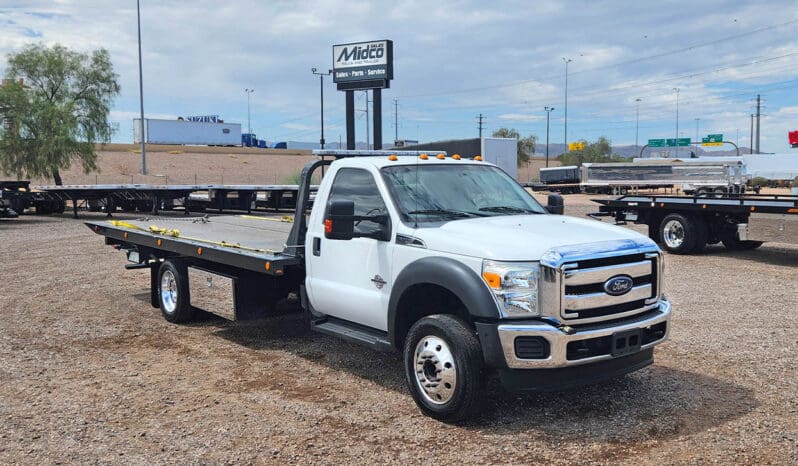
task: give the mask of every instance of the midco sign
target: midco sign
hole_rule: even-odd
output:
[[[338,84],[338,90],[353,89],[388,88],[390,79],[393,79],[393,42],[389,40],[375,41],[337,45],[333,45],[333,81]]]

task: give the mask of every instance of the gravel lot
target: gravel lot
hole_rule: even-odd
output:
[[[656,349],[654,366],[617,380],[580,389],[546,394],[510,394],[490,380],[482,416],[463,425],[445,425],[420,415],[406,389],[399,355],[382,354],[308,331],[306,320],[291,301],[281,313],[253,323],[235,324],[211,317],[190,325],[169,325],[148,302],[149,272],[124,270],[125,257],[69,216],[29,216],[0,221],[0,262],[3,275],[0,313],[0,463],[321,463],[469,463],[782,464],[798,464],[798,246],[767,244],[755,251],[730,253],[718,246],[699,256],[666,256],[666,290],[675,308],[670,340]],[[567,196],[567,214],[581,216],[593,209],[585,196]],[[83,214],[83,219],[101,219],[101,214]]]

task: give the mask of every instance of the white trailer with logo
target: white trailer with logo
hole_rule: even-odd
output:
[[[154,119],[145,119],[144,132],[144,141],[149,144],[182,145],[236,146],[240,146],[242,141],[241,136],[241,123],[224,123],[196,121]],[[134,143],[140,143],[142,138],[141,131],[140,119],[134,119]]]

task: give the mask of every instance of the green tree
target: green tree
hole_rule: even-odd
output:
[[[619,162],[629,161],[617,154],[612,153],[611,141],[602,135],[596,142],[579,141],[585,144],[585,149],[577,151],[570,151],[560,155],[558,158],[563,166],[570,165],[574,165],[578,166],[584,163],[596,163]]]
[[[53,178],[56,184],[62,184],[60,170],[69,168],[73,160],[79,160],[86,173],[96,169],[95,143],[109,142],[112,132],[108,120],[112,99],[119,94],[120,88],[107,49],[98,49],[89,54],[72,51],[63,46],[28,45],[21,52],[9,54],[4,84],[0,88],[0,112],[5,120],[4,130],[0,139],[0,165],[5,174],[33,178]]]
[[[526,164],[531,156],[535,154],[537,140],[537,136],[533,134],[523,138],[520,137],[520,133],[515,129],[503,128],[499,128],[492,133],[492,137],[503,138],[513,138],[518,141],[517,156],[517,162],[518,166]]]

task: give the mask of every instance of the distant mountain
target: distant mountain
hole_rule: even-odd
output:
[[[691,152],[695,152],[697,156],[705,157],[710,156],[734,156],[738,154],[733,148],[728,150],[716,150],[708,151],[699,146],[679,147],[679,157],[689,156]],[[622,146],[612,146],[613,153],[629,159],[633,158],[640,157],[641,146],[627,145]],[[643,154],[644,157],[676,157],[676,148],[660,148],[654,149],[646,148]],[[549,154],[550,158],[555,158],[565,151],[565,144],[549,143]],[[538,144],[536,148],[535,158],[545,157],[545,144]],[[740,155],[748,154],[750,150],[746,147],[740,147]]]

